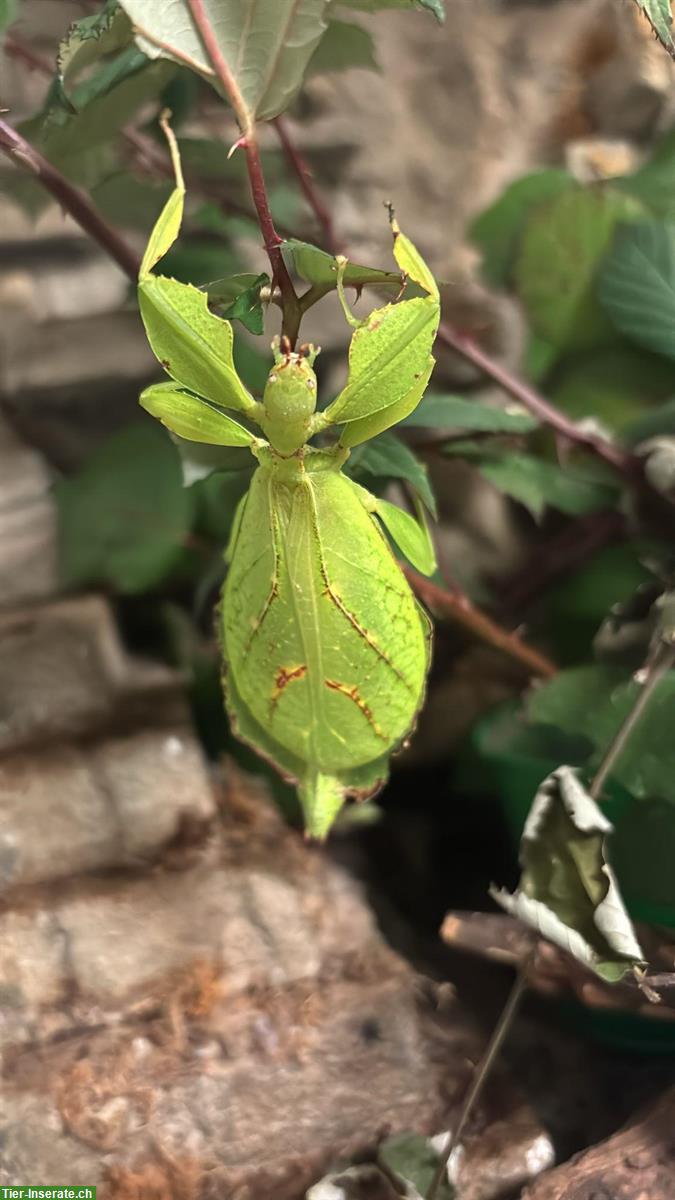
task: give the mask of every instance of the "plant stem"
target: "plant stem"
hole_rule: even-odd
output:
[[[12,161],[35,176],[44,188],[56,199],[59,204],[118,264],[133,283],[137,283],[140,260],[133,250],[117,232],[97,211],[85,193],[66,179],[67,178],[0,117],[0,150]]]
[[[619,543],[626,538],[626,519],[624,514],[615,510],[602,510],[567,522],[561,531],[540,541],[531,554],[513,575],[500,583],[500,599],[499,610],[501,614],[521,612],[528,605],[560,575],[579,568],[602,548],[612,543]]]
[[[512,1024],[527,986],[526,967],[524,966],[519,972],[509,994],[507,1000],[482,1057],[474,1072],[472,1083],[466,1096],[456,1125],[440,1158],[430,1186],[427,1192],[427,1200],[434,1200],[444,1179],[449,1161],[460,1140],[468,1119],[490,1073]]]
[[[462,625],[484,641],[498,649],[526,667],[529,672],[539,677],[551,678],[558,672],[555,664],[544,655],[520,639],[517,634],[504,629],[485,613],[476,607],[464,593],[446,591],[422,576],[408,566],[403,565],[404,572],[415,592],[428,607]]]
[[[273,281],[279,287],[282,303],[282,332],[294,347],[297,338],[302,314],[296,293],[280,248],[282,241],[275,227],[269,203],[259,150],[254,117],[248,107],[237,82],[224,57],[204,5],[204,0],[188,0],[188,6],[194,22],[217,77],[234,110],[242,135],[242,145],[245,150],[251,192],[265,248],[271,265]]]
[[[323,233],[324,248],[334,255],[341,253],[341,248],[335,233],[332,217],[320,193],[315,185],[310,167],[295,145],[289,133],[285,119],[279,116],[272,122],[278,136],[288,162],[298,178],[301,190]]]
[[[571,442],[589,450],[633,482],[642,477],[639,459],[597,435],[585,433],[535,389],[492,358],[472,339],[452,329],[444,323],[440,325],[437,339],[472,364],[521,404],[542,422]]]
[[[633,706],[616,733],[608,748],[589,788],[589,793],[594,800],[598,800],[606,780],[624,751],[633,731],[644,714],[651,698],[659,684],[669,669],[675,665],[675,646],[667,642],[661,642],[652,654],[643,668],[641,686]]]

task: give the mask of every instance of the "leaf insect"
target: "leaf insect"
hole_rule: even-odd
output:
[[[179,438],[219,446],[246,446],[259,463],[248,491],[238,507],[226,556],[229,566],[219,614],[226,708],[235,733],[297,785],[309,835],[325,838],[346,797],[371,797],[387,779],[389,759],[411,732],[424,697],[431,645],[431,622],[414,597],[383,530],[415,568],[428,575],[436,569],[433,548],[421,506],[416,517],[383,499],[378,499],[341,471],[352,449],[408,416],[421,400],[435,363],[431,352],[439,320],[439,292],[427,266],[391,216],[396,263],[422,294],[380,307],[360,321],[351,314],[345,296],[346,259],[335,258],[337,292],[347,320],[353,328],[346,386],[324,411],[317,411],[316,349],[273,342],[274,359],[261,402],[251,395],[234,370],[232,324],[209,311],[204,291],[153,272],[180,233],[185,192],[177,146],[167,126],[177,183],[149,238],[141,266],[138,289],[140,309],[150,345],[170,379],[146,388],[139,403]],[[340,436],[328,447],[310,445],[313,438],[338,426]]]

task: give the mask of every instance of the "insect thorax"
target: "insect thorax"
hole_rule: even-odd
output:
[[[272,446],[283,454],[292,454],[307,441],[311,418],[316,409],[317,389],[316,375],[306,356],[289,353],[276,362],[269,374],[263,397],[264,410],[263,429]]]

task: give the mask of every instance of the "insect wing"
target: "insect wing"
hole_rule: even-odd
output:
[[[353,484],[335,471],[320,471],[292,490],[273,481],[269,471],[257,472],[244,513],[225,590],[223,613],[229,707],[237,710],[238,729],[258,729],[254,743],[297,779],[312,832],[324,834],[346,793],[368,794],[386,777],[386,761],[412,726],[423,695],[428,659],[428,627],[380,529],[363,505]]]

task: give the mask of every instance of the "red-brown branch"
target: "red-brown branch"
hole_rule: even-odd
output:
[[[238,85],[223,55],[204,5],[204,0],[188,0],[188,5],[194,22],[214,71],[235,112],[242,134],[242,145],[245,150],[251,192],[265,249],[271,265],[273,281],[277,283],[281,294],[283,318],[283,333],[289,338],[291,345],[295,344],[302,314],[296,293],[281,252],[282,240],[275,227],[270,207],[259,151],[254,120],[248,109]]]
[[[21,168],[31,173],[59,204],[117,263],[134,284],[137,282],[140,260],[134,251],[113,227],[109,225],[96,209],[86,194],[65,178],[62,173],[5,122],[0,117],[0,151]]]
[[[331,214],[314,182],[312,172],[308,164],[295,145],[289,133],[285,120],[281,117],[276,117],[273,124],[288,162],[298,179],[302,192],[322,231],[324,246],[331,254],[336,255],[341,252],[341,246],[336,236]]]
[[[415,592],[431,611],[461,625],[482,640],[498,649],[527,668],[529,673],[541,678],[551,678],[558,672],[555,664],[543,654],[526,643],[515,633],[505,630],[489,616],[475,606],[465,594],[444,590],[409,567],[403,564],[403,570]]]
[[[640,461],[634,456],[597,435],[584,432],[535,389],[492,358],[472,338],[455,331],[445,324],[440,325],[437,339],[469,362],[516,400],[543,423],[571,442],[589,450],[634,483],[642,477]]]
[[[500,584],[500,613],[518,613],[530,604],[535,597],[561,575],[580,567],[602,548],[625,537],[627,524],[625,515],[616,510],[604,510],[578,518],[566,524],[562,531],[535,547],[532,553],[514,575]]]

